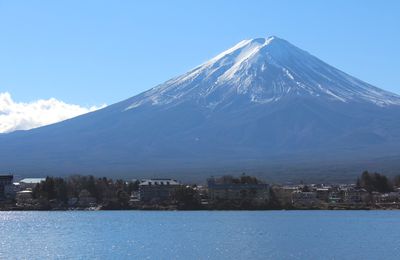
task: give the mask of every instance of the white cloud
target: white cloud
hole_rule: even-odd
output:
[[[18,130],[26,130],[54,123],[61,121],[83,114],[105,107],[105,105],[98,107],[94,106],[90,107],[82,107],[78,105],[70,104],[65,103],[54,98],[52,98],[45,100],[39,100],[28,103],[17,102],[13,101],[11,95],[7,92],[3,93],[0,93],[0,133],[6,133]]]

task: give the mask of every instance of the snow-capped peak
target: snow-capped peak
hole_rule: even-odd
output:
[[[274,38],[275,37],[271,37],[266,39],[265,38],[261,38],[246,40],[244,40],[240,42],[231,48],[221,53],[204,64],[201,66],[209,66],[223,58],[228,55],[230,55],[235,52],[235,51],[240,50],[240,55],[238,56],[241,56],[238,61],[242,61],[249,57],[253,54],[257,53],[261,48],[269,44]]]
[[[259,38],[242,41],[185,74],[170,80],[144,93],[133,98],[131,104],[127,109],[135,108],[144,104],[156,105],[171,104],[176,104],[189,101],[194,102],[209,108],[214,108],[222,104],[230,103],[234,100],[246,100],[251,103],[267,103],[276,102],[283,99],[309,96],[330,101],[343,102],[364,102],[371,103],[381,106],[400,105],[400,96],[372,86],[345,73],[323,62],[315,57],[280,38],[273,36],[268,38]]]

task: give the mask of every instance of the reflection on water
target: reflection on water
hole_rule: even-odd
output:
[[[84,259],[88,258],[103,259],[127,259],[138,258],[161,259],[313,259],[397,259],[400,254],[400,211],[261,211],[257,212],[235,211],[164,212],[144,211],[103,211],[101,212],[0,212],[0,259],[41,259],[45,258],[58,259]]]

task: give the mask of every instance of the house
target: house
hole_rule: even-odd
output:
[[[365,202],[367,198],[368,194],[368,192],[364,189],[360,189],[352,187],[348,187],[341,190],[344,192],[344,203],[351,204],[359,204]]]
[[[262,203],[269,200],[270,190],[270,185],[262,182],[256,179],[251,177],[248,179],[248,176],[237,179],[229,176],[225,176],[219,179],[211,177],[207,181],[209,200],[213,202],[220,200],[235,200],[252,199],[253,201]],[[251,180],[253,181],[245,181],[247,180]]]
[[[292,194],[292,204],[294,205],[311,206],[316,205],[319,201],[317,198],[317,193],[313,191],[305,191],[297,190],[299,191],[294,191]]]
[[[329,199],[330,194],[331,190],[331,188],[330,187],[322,186],[323,187],[319,187],[315,189],[316,195],[318,199],[324,201],[328,201]]]
[[[140,201],[140,196],[139,191],[132,191],[131,195],[130,196],[129,203],[132,207],[133,206],[137,205]]]
[[[336,204],[344,202],[343,201],[342,195],[340,191],[335,191],[337,190],[333,191],[329,193],[328,202],[332,204]]]
[[[368,198],[369,193],[364,189],[360,189],[353,187],[348,187],[343,189],[342,190],[343,194],[343,199],[344,203],[351,204],[358,204],[366,202]]]
[[[207,205],[209,204],[208,191],[207,187],[201,185],[197,185],[197,186],[193,188],[196,192],[197,196],[199,200],[202,205]]]
[[[292,194],[293,192],[301,189],[298,185],[288,185],[280,186],[276,185],[272,188],[274,192],[279,201],[282,205],[287,205],[292,204]]]
[[[287,185],[280,187],[281,192],[286,196],[291,197],[291,195],[293,192],[301,189],[301,187],[296,185]]]
[[[13,175],[7,174],[9,175],[0,175],[0,199],[9,199],[14,197],[15,193],[13,183]]]
[[[27,190],[20,191],[16,193],[16,200],[17,204],[27,204],[31,203],[33,199],[32,190],[27,189]]]
[[[373,201],[376,203],[396,203],[400,202],[400,193],[398,192],[390,192],[388,193],[382,193],[384,194],[378,193],[373,193]]]
[[[144,202],[157,201],[165,201],[171,199],[174,192],[181,184],[177,181],[172,179],[163,179],[157,178],[155,179],[145,179],[140,181],[139,188],[139,197],[140,201]]]

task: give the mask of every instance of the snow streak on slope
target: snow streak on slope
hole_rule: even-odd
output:
[[[131,109],[144,105],[174,105],[185,102],[195,102],[207,108],[215,108],[221,105],[231,103],[238,99],[253,103],[268,103],[295,97],[317,97],[326,101],[372,103],[379,106],[400,105],[400,96],[377,88],[353,77],[325,63],[308,53],[277,37],[271,37],[266,39],[262,38],[242,41],[238,44],[185,74],[170,80],[144,93],[133,98],[127,109]]]

